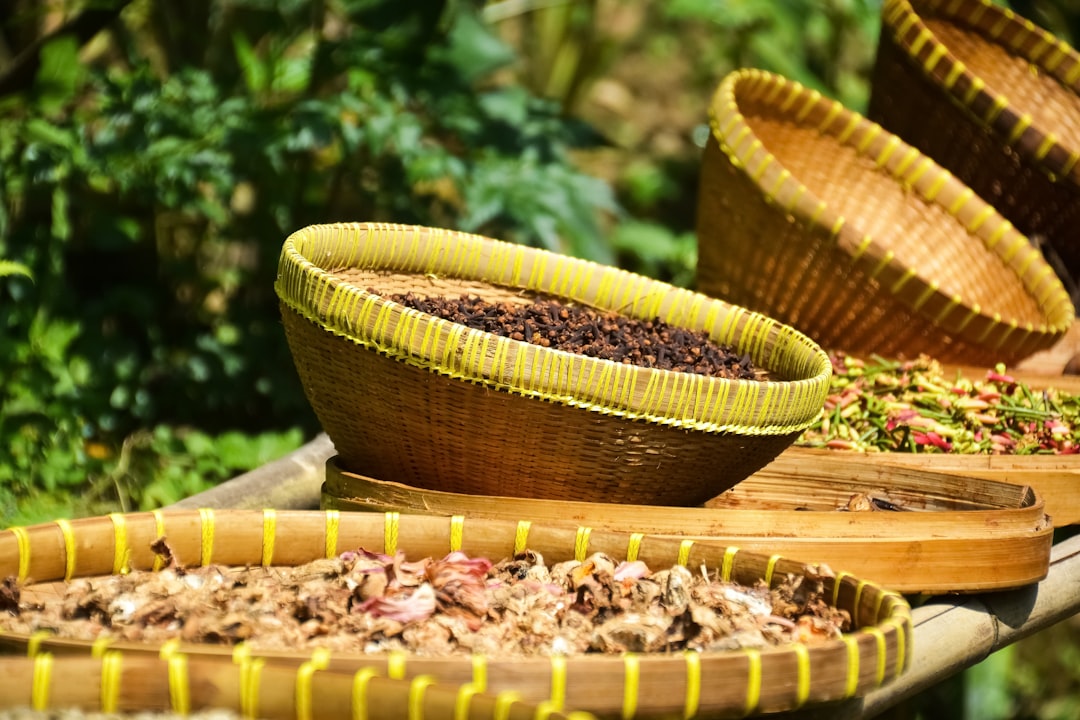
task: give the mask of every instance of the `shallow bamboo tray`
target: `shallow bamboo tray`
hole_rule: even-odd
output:
[[[35,578],[25,594],[57,592],[56,581],[155,567],[155,557],[148,547],[156,537],[166,536],[177,557],[188,564],[248,565],[295,565],[360,547],[392,554],[400,548],[413,558],[442,555],[455,550],[500,560],[528,547],[552,563],[604,552],[615,558],[640,559],[655,568],[681,563],[691,567],[721,568],[722,578],[747,583],[804,573],[808,566],[776,555],[766,556],[731,547],[643,535],[557,527],[548,523],[415,515],[294,511],[215,511],[207,510],[125,514],[44,524],[0,532],[0,577]],[[726,652],[566,656],[545,658],[452,657],[428,658],[398,653],[383,655],[317,655],[318,664],[330,673],[353,673],[367,667],[394,679],[426,676],[451,685],[473,684],[488,693],[517,692],[524,702],[549,703],[554,709],[577,708],[608,716],[739,716],[752,712],[773,712],[860,695],[898,676],[906,669],[911,647],[910,608],[902,596],[847,574],[825,581],[834,605],[849,611],[856,629],[842,639],[817,645]],[[159,654],[162,647],[129,642],[108,644],[0,632],[0,651],[71,653],[117,650],[133,654]],[[236,651],[230,647],[181,643],[168,649],[191,657],[230,658]],[[313,655],[294,652],[259,652],[268,665],[295,666],[312,661]]]
[[[286,720],[320,718],[367,718],[371,720],[398,720],[405,717],[433,720],[534,720],[540,716],[556,720],[588,720],[593,715],[582,712],[564,712],[536,703],[523,702],[512,690],[494,696],[481,691],[472,683],[449,687],[423,675],[407,680],[380,676],[367,667],[354,673],[324,669],[317,658],[299,666],[269,664],[252,657],[225,658],[193,656],[177,651],[157,657],[108,649],[97,656],[58,656],[48,652],[38,652],[32,657],[0,657],[0,709],[27,708],[41,712],[78,710],[111,714],[126,713],[168,712],[182,716],[201,711],[227,710],[245,717]]]
[[[712,131],[703,157],[697,219],[698,253],[697,287],[701,292],[745,306],[798,328],[827,348],[890,357],[929,354],[944,362],[988,363],[1013,362],[1054,344],[1065,333],[1074,317],[1073,305],[1060,280],[1037,248],[973,191],[898,136],[832,100],[780,76],[757,70],[738,70],[723,79],[710,105]]]
[[[377,223],[310,226],[291,235],[283,246],[276,285],[286,334],[306,395],[344,464],[421,487],[458,492],[674,505],[695,505],[738,482],[781,452],[813,421],[822,407],[831,372],[827,355],[805,335],[754,312],[618,269],[484,237],[431,228]],[[568,353],[473,330],[393,303],[368,289],[385,294],[410,291],[432,295],[474,294],[490,301],[524,303],[539,294],[640,319],[660,319],[683,329],[703,330],[771,373],[770,381],[732,380],[639,367]]]
[[[879,472],[886,475],[894,468],[906,468],[1027,486],[1036,491],[1045,504],[1045,510],[1055,528],[1080,523],[1080,455],[966,455],[947,453],[906,453],[902,452],[864,453],[793,447],[783,453],[784,462],[813,464],[824,458],[833,457],[864,472]]]
[[[1038,238],[1076,299],[1080,270],[1080,248],[1075,231],[1080,218],[1080,57],[1067,43],[1023,17],[988,0],[886,0],[882,4],[882,25],[867,115],[935,159],[995,207],[1023,233]]]
[[[970,592],[1011,588],[1042,580],[1048,571],[1053,529],[1043,511],[1043,501],[1029,488],[991,480],[911,469],[853,464],[838,454],[791,458],[786,453],[761,471],[699,508],[655,507],[465,495],[419,489],[392,482],[380,481],[342,470],[333,457],[328,463],[323,505],[339,510],[395,511],[503,519],[531,518],[560,526],[628,531],[683,538],[826,563],[835,571],[846,571],[904,593]],[[859,491],[907,508],[910,512],[838,512]]]

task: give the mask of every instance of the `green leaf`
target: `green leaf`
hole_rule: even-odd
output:
[[[46,114],[53,114],[62,109],[63,105],[73,99],[82,70],[78,55],[79,48],[76,37],[69,35],[63,35],[44,44],[41,53],[41,60],[35,80],[34,89],[37,95],[41,110]]]
[[[491,28],[484,22],[469,4],[460,3],[448,36],[449,46],[446,51],[446,58],[463,76],[468,82],[472,82],[492,72],[513,62],[515,58],[515,52],[495,35]]]
[[[13,261],[0,259],[0,277],[16,275],[23,275],[33,280],[33,275],[30,269],[26,266],[20,263]]]
[[[233,34],[233,44],[238,64],[240,65],[248,90],[253,94],[263,93],[267,88],[270,80],[270,73],[267,66],[257,54],[247,37],[241,31]]]

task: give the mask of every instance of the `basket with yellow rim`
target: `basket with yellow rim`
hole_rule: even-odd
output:
[[[277,284],[287,338],[308,399],[347,469],[416,486],[455,492],[691,506],[714,496],[769,462],[812,422],[822,407],[832,370],[826,354],[805,335],[760,314],[615,268],[474,235],[433,228],[379,224],[338,224],[307,227],[286,239]],[[400,292],[447,296],[476,295],[488,301],[525,304],[540,296],[707,333],[711,339],[744,354],[770,375],[764,380],[736,380],[641,367],[580,355],[472,329],[395,303],[387,296]]]

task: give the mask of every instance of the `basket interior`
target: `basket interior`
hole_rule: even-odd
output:
[[[969,71],[986,82],[993,91],[1003,93],[1017,110],[1031,116],[1033,126],[1045,132],[1054,132],[1061,144],[1069,148],[1080,148],[1080,97],[1048,72],[1041,70],[1025,58],[1010,52],[997,41],[989,40],[980,32],[961,26],[961,18],[951,19],[930,16],[923,19],[926,26],[954,57],[966,65]]]
[[[991,312],[1037,326],[1047,321],[1015,271],[971,233],[943,206],[928,201],[875,164],[874,160],[814,128],[800,125],[778,115],[779,111],[759,102],[748,102],[740,105],[751,131],[793,176],[810,188],[839,215],[895,253],[896,260],[916,270],[921,278],[939,282],[942,293],[957,294]]]

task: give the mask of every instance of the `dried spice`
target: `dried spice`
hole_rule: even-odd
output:
[[[408,562],[402,552],[392,556],[360,550],[294,567],[184,567],[174,562],[157,573],[144,571],[69,582],[61,596],[33,597],[32,587],[0,614],[0,630],[30,634],[44,630],[66,637],[92,641],[100,637],[154,643],[176,638],[186,642],[233,644],[243,641],[258,650],[298,650],[324,647],[332,651],[377,653],[395,650],[434,656],[472,653],[534,655],[760,648],[795,642],[810,644],[837,637],[851,626],[847,612],[830,606],[823,595],[827,568],[809,568],[803,576],[788,575],[772,590],[763,583],[750,587],[720,580],[717,572],[677,566],[652,573],[642,562],[616,562],[603,554],[547,566],[540,555],[530,550],[497,564],[456,551],[442,558]]]
[[[706,332],[693,331],[673,326],[659,319],[639,320],[611,312],[603,313],[588,307],[563,303],[552,299],[539,299],[530,303],[489,302],[479,297],[464,295],[457,298],[418,295],[411,293],[386,295],[389,300],[440,318],[499,336],[587,356],[644,367],[699,374],[730,379],[767,379],[764,371],[754,366],[749,355],[737,353],[712,341]]]
[[[799,438],[798,445],[865,452],[888,451],[975,454],[1074,454],[1080,449],[1080,396],[1052,389],[1035,390],[1008,374],[1003,364],[987,372],[984,378],[972,380],[959,374],[946,376],[939,362],[924,356],[912,361],[864,360],[838,353],[831,355],[834,372],[830,391],[819,419]]]

